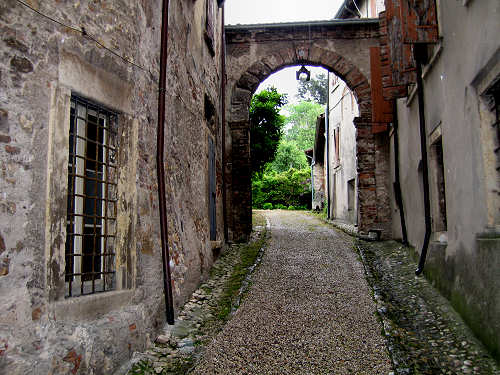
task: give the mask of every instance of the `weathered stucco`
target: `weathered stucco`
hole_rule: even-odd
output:
[[[466,6],[461,2],[438,1],[438,18],[441,42],[435,47],[429,63],[423,68],[424,83],[425,113],[428,153],[432,155],[431,145],[435,136],[435,129],[439,129],[442,137],[446,206],[447,230],[443,233],[433,233],[427,265],[428,273],[488,347],[498,355],[500,351],[500,288],[498,274],[500,267],[498,252],[500,248],[498,220],[499,207],[498,176],[494,151],[495,135],[492,127],[494,114],[485,106],[484,93],[498,79],[500,70],[498,37],[500,30],[498,19],[500,7],[497,1],[469,1]],[[409,242],[420,252],[424,236],[422,171],[420,167],[419,131],[418,100],[414,93],[407,99],[399,99],[398,110],[401,181]],[[437,189],[431,185],[431,199],[434,229],[437,221]],[[395,236],[401,237],[399,225],[394,224]],[[394,211],[393,222],[399,222],[399,213]],[[431,184],[436,182],[431,174]]]
[[[0,317],[0,372],[12,374],[110,374],[129,359],[134,351],[143,350],[164,323],[164,308],[156,168],[156,134],[161,13],[161,1],[74,2],[63,4],[58,1],[27,1],[35,9],[77,29],[81,27],[113,51],[140,67],[133,65],[100,47],[80,32],[55,24],[15,1],[7,0],[0,5],[0,86],[0,208],[0,303],[3,307]],[[167,76],[165,158],[169,239],[175,307],[179,306],[207,273],[214,259],[213,246],[220,246],[224,239],[222,212],[222,165],[220,97],[221,77],[221,12],[215,0],[193,2],[171,1]],[[68,145],[70,97],[73,92],[119,112],[117,142],[118,198],[116,229],[116,287],[114,291],[76,298],[64,298]],[[208,174],[208,136],[215,142],[216,178],[217,242],[209,241]],[[215,9],[213,51],[208,48],[205,38],[206,2]],[[215,112],[209,117],[205,112],[207,97]]]
[[[357,224],[358,215],[357,204],[357,165],[356,158],[357,152],[356,141],[356,129],[353,122],[354,118],[358,117],[358,106],[353,94],[344,82],[333,75],[329,74],[329,108],[330,112],[329,129],[329,140],[330,170],[332,182],[330,185],[331,207],[330,217],[338,220],[342,220],[353,224]],[[354,199],[352,208],[349,207],[349,201],[348,182],[354,180]],[[339,147],[338,153],[339,159],[336,159],[337,153],[336,149],[335,134],[339,135],[338,145]]]

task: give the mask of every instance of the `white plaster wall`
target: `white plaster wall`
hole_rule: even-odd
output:
[[[482,124],[479,109],[481,100],[471,83],[499,47],[500,24],[498,20],[500,15],[500,2],[492,1],[471,1],[467,7],[460,2],[439,1],[440,27],[443,39],[441,53],[436,59],[434,65],[424,72],[426,131],[428,136],[436,126],[441,123],[444,160],[448,225],[448,241],[447,256],[453,256],[459,247],[469,252],[474,248],[475,234],[495,224],[488,208],[489,193],[486,189],[487,176],[495,172],[491,169],[485,170],[483,154],[491,151],[484,148],[481,138],[482,130],[487,124]],[[398,100],[398,117],[400,129],[401,170],[403,194],[410,242],[419,248],[422,242],[424,229],[421,177],[417,170],[420,157],[418,121],[418,102],[416,97],[411,97],[409,101]]]
[[[356,183],[354,209],[350,211],[348,209],[348,181],[352,179],[357,179],[356,160],[356,130],[353,123],[353,119],[358,116],[358,107],[355,99],[345,82],[339,79],[335,79],[335,75],[331,73],[329,75],[329,123],[330,175],[332,183],[330,185],[331,207],[331,217],[353,223],[357,223],[357,180]],[[334,129],[340,129],[339,154],[340,163],[336,163],[336,155],[334,133]]]

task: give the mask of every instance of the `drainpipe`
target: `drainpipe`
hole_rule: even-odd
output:
[[[327,98],[325,118],[325,123],[326,145],[326,150],[327,170],[327,219],[331,219],[330,212],[330,168],[329,145],[329,92],[329,87],[328,89],[328,93]]]
[[[405,220],[404,209],[400,182],[399,155],[399,146],[398,125],[397,108],[397,104],[395,100],[393,102],[393,110],[394,118],[393,122],[394,148],[395,159],[394,163],[395,173],[395,177],[394,188],[396,203],[398,206],[400,214],[400,218],[402,233],[402,243],[408,246],[407,231]]]
[[[222,199],[223,222],[224,230],[224,242],[226,242],[228,238],[227,211],[226,213],[226,188],[225,177],[226,155],[226,124],[225,111],[226,89],[226,58],[225,35],[224,16],[225,12],[224,3],[221,3],[222,10],[221,21],[221,106],[222,128]]]
[[[425,119],[424,91],[423,86],[420,45],[414,45],[415,51],[414,49],[416,64],[417,86],[418,108],[419,112],[420,134],[420,141],[422,169],[422,176],[424,192],[424,204],[425,226],[425,234],[417,270],[415,272],[416,275],[420,275],[423,271],[425,263],[431,232],[430,194],[429,191],[428,163],[427,158],[426,132]]]
[[[159,207],[162,254],[163,282],[167,324],[174,325],[174,316],[173,301],[169,260],[168,237],[165,184],[164,155],[165,105],[166,81],[167,57],[168,27],[168,20],[169,0],[163,0],[162,11],[161,47],[159,87],[158,112],[157,141],[157,154],[156,158],[158,185]]]

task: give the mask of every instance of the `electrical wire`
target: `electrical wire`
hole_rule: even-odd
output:
[[[125,57],[119,54],[106,46],[93,36],[87,32],[83,26],[79,28],[66,24],[43,13],[42,13],[25,2],[20,0],[15,0],[20,4],[28,8],[37,14],[59,25],[82,34],[83,36],[97,44],[100,47],[106,50],[122,60],[128,64],[132,65],[142,70],[147,72],[152,75],[151,71],[148,69],[131,61]]]

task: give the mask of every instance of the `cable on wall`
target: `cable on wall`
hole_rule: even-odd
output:
[[[95,43],[100,47],[111,53],[125,62],[142,70],[148,72],[151,76],[152,74],[150,70],[142,66],[135,63],[111,49],[102,43],[95,37],[88,33],[83,26],[79,28],[66,24],[43,13],[39,11],[23,1],[19,0],[15,0],[20,4],[28,8],[40,16],[45,18],[61,26],[65,27],[69,29],[77,32]]]

